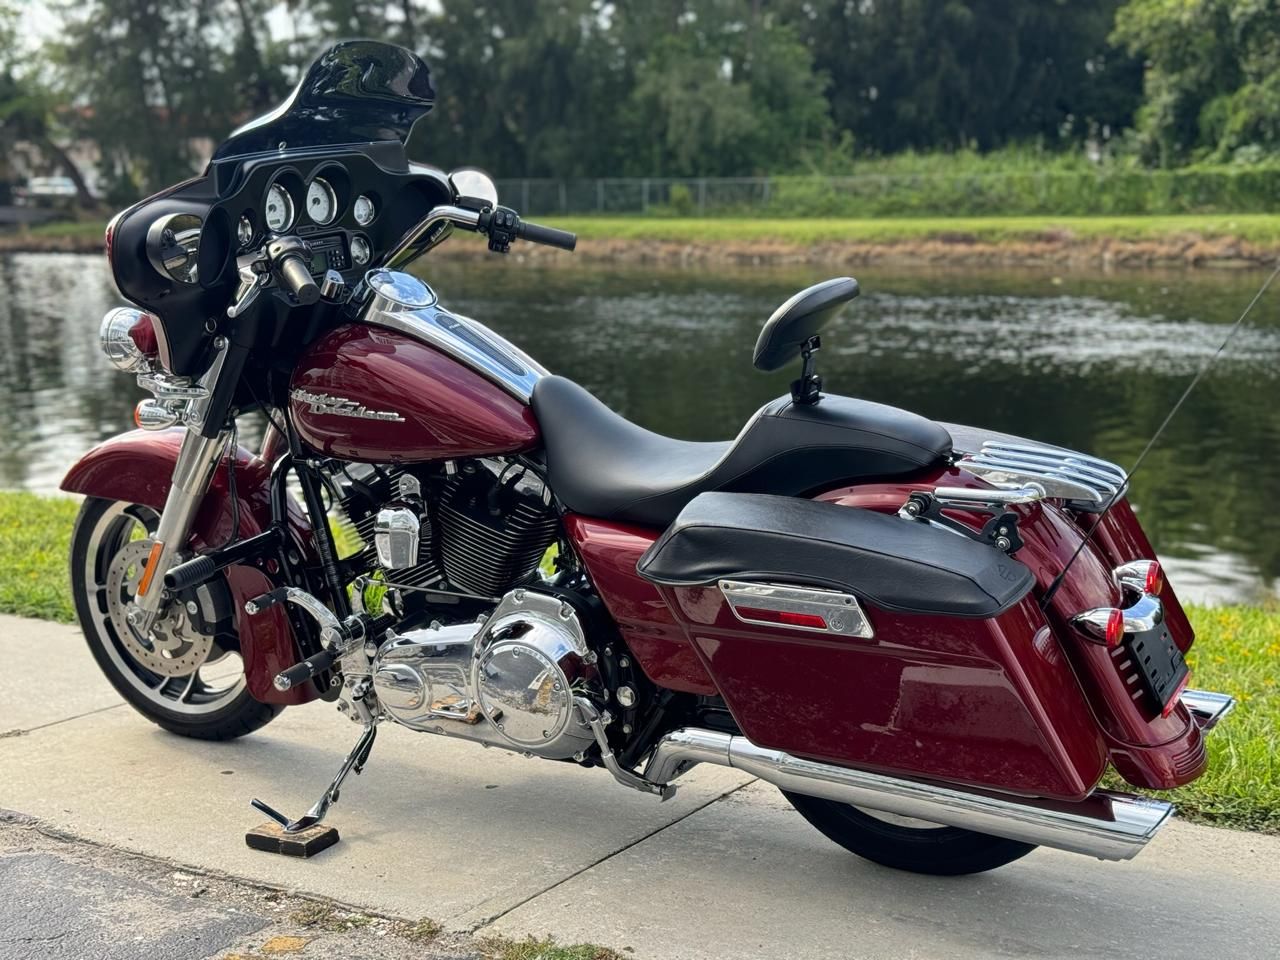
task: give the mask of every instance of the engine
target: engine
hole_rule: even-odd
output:
[[[532,576],[558,534],[558,522],[544,486],[536,476],[519,465],[499,460],[474,460],[411,473],[401,468],[346,464],[332,477],[350,534],[366,551],[372,546],[369,562],[386,581],[497,600],[506,591]]]
[[[367,562],[372,581],[388,584],[383,609],[400,622],[364,652],[343,659],[344,674],[367,676],[383,712],[415,730],[457,736],[548,758],[567,759],[584,754],[596,741],[574,702],[581,695],[606,700],[575,595],[549,586],[536,574],[559,529],[542,481],[521,466],[501,460],[475,460],[420,470],[347,464],[335,467],[330,479],[346,518],[346,552],[357,566]]]

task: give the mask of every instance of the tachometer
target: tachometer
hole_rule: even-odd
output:
[[[337,211],[337,201],[335,192],[332,186],[324,179],[317,177],[311,181],[307,191],[307,214],[312,221],[318,224],[327,225],[335,219]]]
[[[293,223],[295,214],[293,200],[289,193],[284,187],[277,183],[272,185],[267,194],[264,212],[264,219],[267,226],[272,232],[281,233],[288,229]]]

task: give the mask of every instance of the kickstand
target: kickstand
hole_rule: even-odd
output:
[[[367,762],[375,740],[377,729],[376,723],[370,722],[365,725],[362,735],[348,755],[339,771],[321,797],[304,816],[296,820],[291,820],[261,800],[253,799],[250,804],[281,826],[286,834],[298,833],[316,825],[325,817],[330,806],[338,801],[342,784],[349,773],[354,772],[359,775]]]

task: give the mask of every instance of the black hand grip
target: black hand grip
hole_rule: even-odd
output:
[[[338,654],[325,650],[277,674],[273,681],[275,688],[280,691],[286,691],[313,678],[319,674],[329,669],[338,658]]]
[[[308,266],[299,255],[288,255],[280,261],[278,269],[282,282],[302,305],[313,305],[320,297],[320,289],[311,276]]]
[[[575,250],[577,239],[576,234],[526,221],[521,221],[517,229],[517,236],[525,240],[571,251]]]

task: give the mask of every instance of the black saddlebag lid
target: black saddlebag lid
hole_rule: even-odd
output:
[[[636,564],[640,575],[651,582],[668,586],[710,585],[721,578],[821,585],[845,590],[881,608],[904,612],[978,618],[993,617],[1017,603],[1033,586],[1034,576],[1028,567],[994,548],[927,524],[859,508],[797,498],[772,495],[708,492],[694,498]]]

